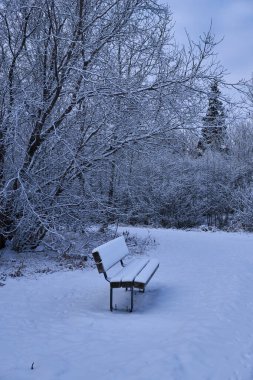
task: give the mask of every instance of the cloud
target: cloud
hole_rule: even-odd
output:
[[[185,28],[194,39],[195,39],[208,30],[212,19],[213,31],[218,40],[225,38],[217,48],[220,60],[226,68],[231,74],[229,79],[234,82],[242,77],[249,78],[253,71],[253,1],[251,0],[192,0],[168,0],[167,3],[170,7],[174,15],[176,36],[179,41],[186,42],[185,33]]]

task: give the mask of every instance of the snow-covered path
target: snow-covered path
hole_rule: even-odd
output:
[[[109,286],[96,270],[61,272],[32,279],[8,280],[6,286],[0,288],[0,380],[27,380],[31,379],[52,380],[100,380],[159,380],[163,379],[176,380],[253,380],[253,235],[240,234],[193,232],[156,229],[149,231],[159,244],[151,254],[160,259],[160,267],[148,286],[145,294],[135,294],[135,309],[133,313],[118,311],[112,313],[108,311]],[[129,294],[117,289],[116,298],[119,306],[126,306]],[[130,230],[142,236],[148,233],[147,229],[131,229]],[[29,369],[34,361],[34,370]]]

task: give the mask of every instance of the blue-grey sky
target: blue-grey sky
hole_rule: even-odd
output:
[[[226,77],[228,81],[236,81],[242,78],[249,79],[253,73],[253,0],[161,0],[161,3],[168,4],[173,14],[175,25],[175,35],[178,42],[185,42],[185,28],[193,39],[196,38],[204,32],[208,30],[212,19],[212,29],[218,40],[224,38],[217,48],[218,56],[221,62],[230,74]]]

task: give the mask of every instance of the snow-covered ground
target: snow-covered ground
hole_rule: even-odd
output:
[[[206,232],[153,229],[149,231],[159,244],[149,254],[160,259],[160,267],[149,284],[145,294],[135,293],[135,312],[109,311],[109,288],[103,277],[94,269],[59,272],[41,275],[36,278],[9,278],[0,290],[0,380],[27,380],[31,379],[52,380],[115,380],[165,380],[253,380],[253,235],[241,233]],[[121,308],[127,307],[130,294],[120,289],[115,292],[117,305]],[[144,236],[148,233],[148,229],[130,228],[131,232]]]

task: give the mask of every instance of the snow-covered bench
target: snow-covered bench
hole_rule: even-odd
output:
[[[99,273],[103,273],[105,278],[110,284],[110,310],[113,311],[113,288],[123,288],[131,290],[131,306],[129,311],[133,311],[133,294],[134,288],[144,291],[146,286],[158,268],[160,263],[155,259],[145,258],[139,259],[135,259],[126,265],[124,264],[123,260],[129,253],[124,237],[121,236],[106,243],[94,249],[92,253]]]

